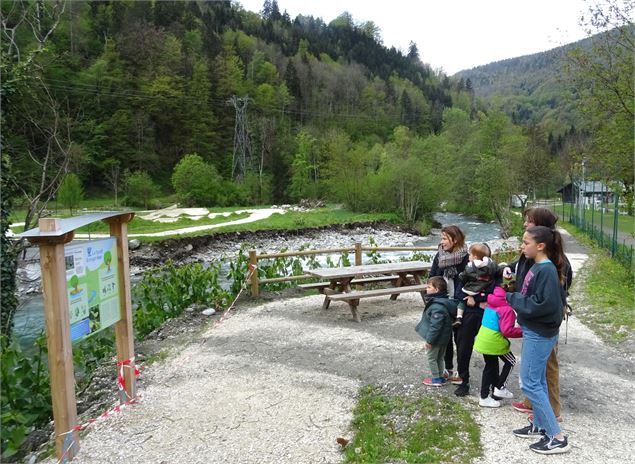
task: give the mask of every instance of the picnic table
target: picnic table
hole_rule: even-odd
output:
[[[333,268],[322,268],[305,271],[309,274],[329,281],[302,285],[298,287],[305,289],[317,289],[325,295],[322,309],[327,309],[332,301],[346,301],[349,305],[353,316],[356,321],[361,322],[357,309],[360,299],[370,297],[389,295],[391,300],[395,300],[399,294],[407,292],[419,292],[423,298],[427,286],[421,282],[421,277],[431,269],[431,263],[420,261],[407,262],[373,264]],[[386,281],[390,287],[368,290],[353,290],[351,285],[360,286]]]

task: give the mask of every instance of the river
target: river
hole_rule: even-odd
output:
[[[24,350],[32,349],[35,339],[44,329],[43,299],[41,293],[32,293],[22,297],[14,318],[14,335]],[[474,218],[454,213],[435,213],[435,220],[443,225],[457,224],[465,233],[467,242],[489,242],[501,240],[500,228],[495,223],[484,223]],[[376,240],[379,245],[392,245],[386,241],[390,235],[390,242],[395,242],[403,245],[409,242],[416,246],[436,246],[439,241],[438,232],[424,237],[418,237],[403,233],[401,238],[398,233],[392,232],[382,234],[379,230],[380,237]],[[334,233],[329,242],[328,231],[321,234],[327,237],[324,245],[316,244],[313,237],[309,241],[314,248],[323,248],[351,245],[351,236],[343,238]],[[382,259],[397,259],[411,252],[381,252]],[[290,250],[297,249],[304,243],[301,236],[285,244]],[[198,254],[198,259],[204,262],[208,259],[213,258],[210,253]],[[132,284],[141,279],[138,273],[132,275]],[[322,256],[317,259],[323,266],[326,261],[326,256]],[[229,281],[220,284],[229,286]],[[340,241],[347,240],[345,244]],[[364,260],[369,259],[364,255]],[[337,261],[337,255],[333,259]],[[356,237],[357,241],[361,237]]]

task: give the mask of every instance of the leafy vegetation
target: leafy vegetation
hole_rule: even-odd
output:
[[[606,255],[606,251],[602,249],[574,226],[568,223],[561,224],[581,242],[591,249],[591,253],[582,271],[580,276],[576,277],[575,287],[570,298],[575,311],[575,315],[596,332],[605,340],[613,344],[629,341],[635,344],[635,306],[633,300],[635,289],[632,271]]]
[[[227,304],[232,295],[221,287],[219,283],[220,263],[211,263],[205,268],[199,263],[177,266],[168,261],[165,265],[145,272],[142,280],[134,288],[134,298],[138,307],[134,312],[134,323],[136,335],[142,339],[168,319],[180,315],[184,309],[192,305],[202,305],[211,306],[217,309],[223,309]]]
[[[4,335],[0,335],[0,347],[2,358],[0,365],[0,374],[2,385],[0,392],[0,407],[2,411],[0,422],[2,427],[1,442],[1,455],[3,459],[9,458],[17,453],[26,437],[36,427],[42,425],[49,420],[52,410],[48,372],[46,361],[47,352],[46,337],[42,334],[36,341],[36,353],[31,356],[24,354],[16,341],[10,342]]]
[[[468,463],[482,454],[479,428],[470,414],[460,403],[444,398],[421,397],[417,395],[409,396],[388,396],[372,386],[368,386],[361,390],[360,398],[354,411],[353,426],[355,436],[345,449],[345,463],[368,463],[391,462],[418,463],[445,462]]]
[[[78,208],[84,194],[82,185],[80,179],[73,173],[69,173],[64,178],[60,186],[58,193],[58,201],[70,210],[71,215],[73,214],[73,210]]]
[[[15,244],[6,236],[9,230],[12,204],[15,191],[13,187],[13,178],[11,174],[11,164],[9,158],[3,154],[0,159],[1,165],[0,189],[2,193],[0,196],[0,266],[0,297],[2,303],[0,307],[0,336],[10,337],[13,321],[13,316],[18,303],[15,292],[16,288],[16,249]]]

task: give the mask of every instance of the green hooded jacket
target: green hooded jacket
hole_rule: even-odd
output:
[[[427,298],[424,310],[420,321],[415,328],[415,331],[425,340],[432,345],[444,345],[450,340],[452,332],[452,325],[457,313],[457,300],[450,299],[446,297],[435,297]]]

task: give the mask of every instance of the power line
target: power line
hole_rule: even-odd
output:
[[[104,97],[112,97],[132,99],[181,99],[190,102],[200,102],[199,98],[188,95],[158,95],[136,90],[113,91],[108,89],[101,89],[95,86],[88,84],[80,84],[71,86],[60,84],[53,84],[49,86],[56,90],[74,92],[80,94],[95,94],[101,91],[104,93]],[[342,113],[333,111],[327,112],[300,110],[296,110],[289,108],[282,109],[278,106],[266,105],[259,105],[256,110],[268,111],[291,115],[303,115],[324,118],[337,118],[353,120],[360,120],[376,122],[376,117],[359,114]],[[210,103],[223,104],[227,101],[211,97],[206,100]],[[390,119],[394,119],[397,122],[405,122],[397,115],[384,114]],[[52,82],[68,82],[52,79],[48,80]],[[413,119],[406,122],[415,122]]]

